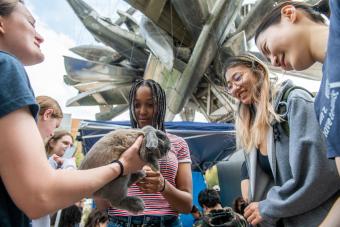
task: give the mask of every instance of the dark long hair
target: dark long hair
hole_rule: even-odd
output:
[[[109,219],[107,212],[103,211],[101,211],[95,208],[96,209],[93,209],[89,215],[85,224],[85,227],[96,227],[98,224],[107,222]]]
[[[72,206],[63,209],[61,213],[60,220],[58,227],[72,227],[80,223],[81,219],[82,213],[81,209],[75,205],[70,205]]]
[[[308,16],[311,20],[317,23],[325,23],[325,20],[320,13],[313,8],[312,5],[306,3],[300,2],[291,1],[287,1],[279,4],[274,7],[264,18],[261,23],[256,30],[255,35],[255,43],[257,39],[260,33],[261,33],[271,26],[271,25],[279,23],[281,19],[281,9],[286,6],[288,5],[292,5],[293,6],[297,9],[303,10]]]
[[[160,84],[153,80],[149,79],[147,80],[138,80],[133,84],[129,94],[129,107],[130,117],[131,127],[134,128],[138,128],[138,123],[137,119],[135,115],[135,99],[138,88],[145,86],[149,87],[151,90],[153,99],[154,107],[154,115],[152,121],[152,126],[157,129],[160,130],[165,131],[164,122],[166,110],[166,98],[165,93]]]

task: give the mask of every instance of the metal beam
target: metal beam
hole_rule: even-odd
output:
[[[129,105],[127,104],[123,104],[121,105],[117,105],[110,110],[106,111],[102,111],[98,113],[95,114],[96,121],[97,120],[110,120],[119,115],[127,110]]]
[[[93,36],[98,40],[111,47],[119,53],[128,59],[134,64],[141,67],[145,67],[147,60],[148,56],[146,52],[144,51],[145,43],[144,39],[134,33],[125,30],[107,20],[102,18],[97,12],[82,0],[67,0],[70,5],[81,21]]]
[[[206,0],[172,0],[171,2],[183,23],[192,36],[194,41],[196,41],[199,36],[203,26],[205,23],[209,15],[209,11],[208,6]]]
[[[187,31],[187,30],[180,19],[176,11],[171,4],[169,0],[168,2],[167,0],[162,10],[159,6],[159,11],[153,12],[147,8],[153,6],[150,3],[156,4],[158,0],[123,0],[143,13],[144,15],[148,17],[161,28],[173,36],[182,43],[187,46],[192,46],[193,43],[191,35]],[[161,0],[160,3],[164,3],[164,0]]]
[[[194,50],[185,70],[180,78],[176,84],[176,89],[178,93],[184,98],[180,100],[174,100],[175,103],[170,103],[174,108],[174,113],[179,113],[182,109],[184,105],[187,98],[190,97],[194,90],[197,86],[203,75],[214,58],[216,54],[219,47],[218,44],[223,42],[219,39],[221,39],[224,32],[226,28],[230,26],[234,22],[230,19],[235,15],[233,13],[241,7],[241,3],[237,1],[218,0],[215,5],[212,11],[209,19],[206,24],[203,28],[200,36],[196,43]]]
[[[260,24],[267,12],[268,12],[273,8],[275,3],[281,2],[286,0],[258,0],[253,8],[250,13],[246,16],[237,29],[238,30],[234,33],[238,33],[242,31],[245,31],[246,36],[247,40],[250,40],[254,35],[257,28]]]

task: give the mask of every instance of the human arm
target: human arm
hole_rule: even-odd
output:
[[[248,203],[249,201],[249,186],[250,182],[249,179],[245,179],[241,181],[241,191],[242,197],[244,200],[244,201]]]
[[[282,150],[279,152],[289,152],[289,156],[288,163],[285,164],[290,178],[286,180],[280,185],[272,187],[268,192],[265,200],[259,202],[259,208],[262,219],[272,222],[280,218],[296,216],[309,211],[319,206],[327,200],[339,190],[340,186],[339,178],[335,175],[334,164],[332,161],[326,159],[326,148],[322,134],[321,134],[314,110],[314,104],[311,97],[304,91],[296,89],[292,91],[288,100],[288,109],[289,137],[289,150]],[[283,140],[285,135],[281,129],[281,140]],[[328,185],[332,185],[331,189]],[[282,145],[278,144],[277,147]]]
[[[45,154],[43,143],[35,122],[27,108],[21,108],[0,118],[0,142],[1,146],[0,173],[6,189],[17,206],[27,214],[32,219],[51,213],[60,208],[68,206],[78,201],[82,198],[89,196],[120,174],[120,166],[116,163],[89,170],[77,170],[73,171],[61,170],[56,171],[49,167]],[[124,174],[134,172],[142,168],[144,164],[137,155],[141,141],[140,137],[135,144],[124,153],[120,160],[123,164],[125,170]]]
[[[327,216],[320,225],[319,227],[336,227],[340,225],[340,217],[339,213],[340,207],[340,197],[338,197],[338,198],[331,209],[330,210]]]
[[[249,200],[249,186],[250,184],[248,170],[246,165],[246,161],[245,160],[242,164],[241,171],[241,191],[242,197],[248,204]]]
[[[77,169],[76,163],[74,158],[62,158],[63,160],[63,162],[61,166],[62,169],[73,170]]]
[[[179,163],[178,168],[178,170],[176,178],[176,187],[168,182],[169,181],[165,181],[166,185],[165,184],[165,189],[162,193],[162,194],[167,200],[173,209],[177,210],[180,213],[190,213],[192,208],[192,182],[191,163]]]

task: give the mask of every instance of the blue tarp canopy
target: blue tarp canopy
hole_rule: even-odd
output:
[[[192,166],[192,171],[204,171],[221,160],[223,160],[230,156],[236,149],[234,128],[233,124],[215,123],[182,122],[166,122],[165,127],[167,132],[177,135],[185,139],[189,146],[191,152]],[[126,121],[117,121],[113,122],[99,121],[82,121],[79,130],[85,154],[87,153],[95,142],[108,132],[120,128],[130,128],[130,122]]]

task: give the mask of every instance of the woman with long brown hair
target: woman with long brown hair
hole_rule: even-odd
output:
[[[265,226],[276,226],[282,224],[286,226],[317,226],[324,218],[338,196],[340,185],[336,169],[335,163],[326,158],[326,145],[319,129],[315,114],[313,110],[313,98],[306,90],[294,87],[290,80],[277,85],[272,85],[269,78],[269,73],[264,63],[250,53],[229,58],[225,66],[226,72],[225,76],[227,92],[239,101],[239,106],[235,116],[236,120],[237,145],[244,151],[250,183],[249,204],[245,209],[244,215],[251,224]],[[327,186],[332,184],[332,188]]]

